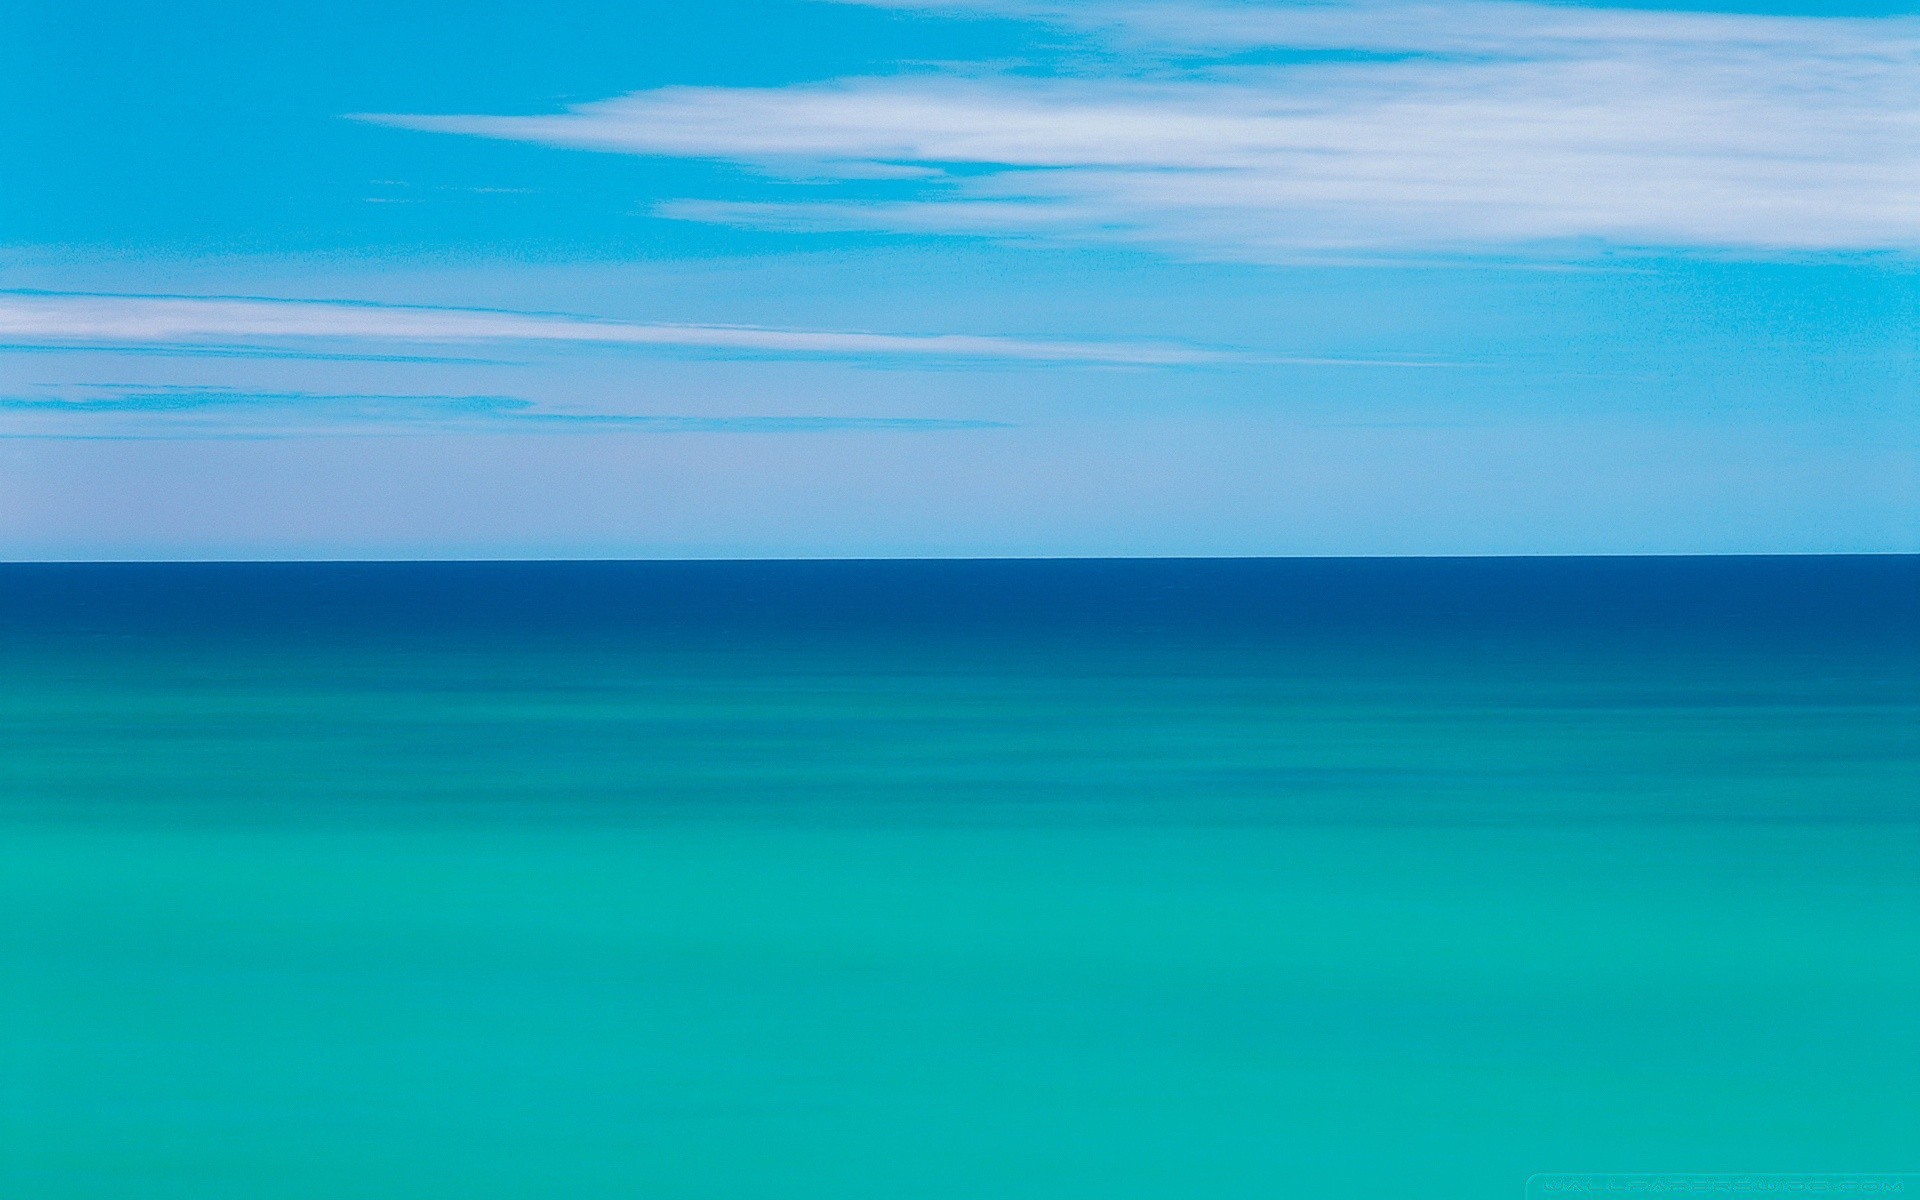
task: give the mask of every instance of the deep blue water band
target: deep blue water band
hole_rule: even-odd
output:
[[[1226,631],[1284,636],[1312,632],[1493,630],[1676,631],[1716,637],[1736,633],[1884,637],[1903,644],[1920,637],[1920,556],[1646,557],[1008,560],[391,562],[0,565],[0,621],[13,636],[55,631],[174,632],[250,628],[342,633],[399,630],[474,634],[549,631],[904,630],[924,633]]]

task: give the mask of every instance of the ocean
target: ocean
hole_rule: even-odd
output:
[[[1870,1172],[1920,1167],[1920,557],[0,565],[0,1189],[17,1200],[981,1198],[1519,1200],[1535,1172]]]

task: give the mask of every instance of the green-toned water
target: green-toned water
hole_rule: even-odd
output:
[[[685,604],[581,609],[566,590],[642,586],[582,576],[483,619],[355,582],[339,592],[275,592],[248,578],[13,577],[4,695],[4,1188],[19,1198],[414,1197],[1515,1197],[1536,1171],[1893,1171],[1920,1163],[1920,712],[1904,578],[1736,579],[1793,591],[1793,605],[1718,613],[1671,578],[1629,579],[1633,593],[1677,587],[1674,620],[1617,620],[1568,600],[1588,584],[1431,620],[1288,603],[1325,579],[1222,579],[1194,603],[1157,600],[1167,576],[1014,586],[968,577],[928,586],[972,597],[950,614],[914,587],[841,579],[887,601],[821,615],[818,598],[748,619],[720,582]],[[1133,587],[1148,599],[1076,621],[1085,588]],[[1250,589],[1254,613],[1206,616]]]

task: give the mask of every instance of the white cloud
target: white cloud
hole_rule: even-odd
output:
[[[1166,343],[1038,340],[961,334],[904,335],[861,332],[792,330],[716,325],[649,324],[546,314],[298,300],[0,292],[0,340],[29,344],[204,345],[279,343],[290,339],[424,344],[509,342],[683,348],[721,352],[806,356],[879,357],[1146,366],[1192,365],[1243,360],[1234,353]]]
[[[383,124],[603,151],[703,158],[857,181],[904,168],[944,172],[888,195],[797,201],[674,201],[665,214],[781,226],[1127,239],[1201,256],[1259,259],[1583,243],[1783,253],[1920,249],[1920,23],[1910,19],[1775,18],[1504,3],[1339,5],[930,3],[878,0],[887,6],[1013,15],[1071,28],[1107,53],[1102,66],[1044,78],[983,70],[852,79],[775,89],[664,87],[540,116],[365,116]],[[1260,51],[1306,51],[1293,62],[1253,62]]]

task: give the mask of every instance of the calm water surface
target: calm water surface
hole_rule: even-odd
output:
[[[1534,1171],[1920,1170],[1920,559],[1720,559],[0,567],[0,1188],[22,1200],[277,1198],[1319,1197],[1517,1199]]]

